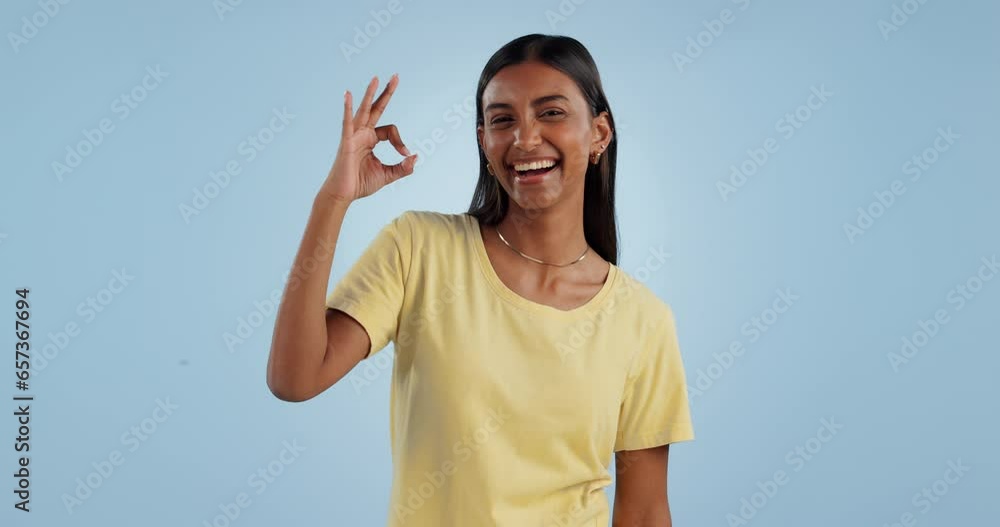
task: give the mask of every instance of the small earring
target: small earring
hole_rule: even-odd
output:
[[[598,152],[594,153],[591,157],[592,160],[591,163],[596,165],[599,161],[600,157],[602,153],[605,148],[605,146],[600,146]]]
[[[490,175],[495,175],[491,166],[489,162],[487,162],[486,165],[487,170]]]

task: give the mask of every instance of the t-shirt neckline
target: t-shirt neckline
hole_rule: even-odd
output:
[[[468,213],[463,213],[466,228],[470,231],[469,241],[475,245],[473,249],[477,256],[484,276],[497,295],[516,306],[527,310],[552,316],[570,318],[590,310],[595,309],[603,302],[613,288],[618,277],[618,270],[616,265],[609,262],[609,271],[602,288],[587,302],[570,310],[564,310],[530,300],[513,291],[500,279],[489,258],[478,222],[477,218]]]

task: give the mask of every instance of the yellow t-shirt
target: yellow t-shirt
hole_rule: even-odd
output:
[[[387,224],[329,294],[326,306],[344,311],[366,328],[372,343],[367,359],[393,341],[395,348],[391,389],[391,442],[393,474],[388,526],[431,527],[529,527],[608,526],[610,506],[604,489],[612,482],[609,467],[615,451],[640,449],[694,439],[684,372],[671,308],[640,283],[613,264],[603,288],[586,304],[569,312],[536,303],[516,294],[501,281],[490,263],[476,219],[467,213],[450,214],[427,211],[406,211]]]

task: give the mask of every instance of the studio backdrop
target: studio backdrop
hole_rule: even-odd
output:
[[[989,1],[895,0],[824,2],[736,0],[691,1],[519,0],[504,2],[365,0],[359,2],[199,0],[160,2],[17,0],[0,7],[4,166],[0,188],[0,299],[5,359],[0,366],[0,464],[3,526],[378,526],[387,523],[392,467],[388,416],[393,347],[361,363],[334,387],[307,402],[286,403],[269,392],[265,373],[277,308],[312,204],[338,150],[345,89],[359,101],[370,78],[400,82],[381,124],[394,124],[419,161],[413,174],[350,206],[331,271],[330,289],[387,223],[406,210],[466,212],[478,177],[475,85],[490,54],[517,36],[533,33],[573,36],[593,54],[616,121],[619,266],[674,309],[696,439],[670,447],[669,500],[675,526],[968,526],[995,523],[1000,351],[1000,221],[998,217],[998,4]],[[402,159],[387,142],[375,151],[390,164]],[[548,524],[575,526],[571,514]]]

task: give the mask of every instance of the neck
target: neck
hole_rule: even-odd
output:
[[[579,208],[568,207],[549,209],[524,210],[511,201],[511,205],[506,215],[499,225],[499,229],[503,236],[514,248],[527,255],[549,263],[564,264],[576,260],[588,246],[583,227],[583,217],[582,202]]]

